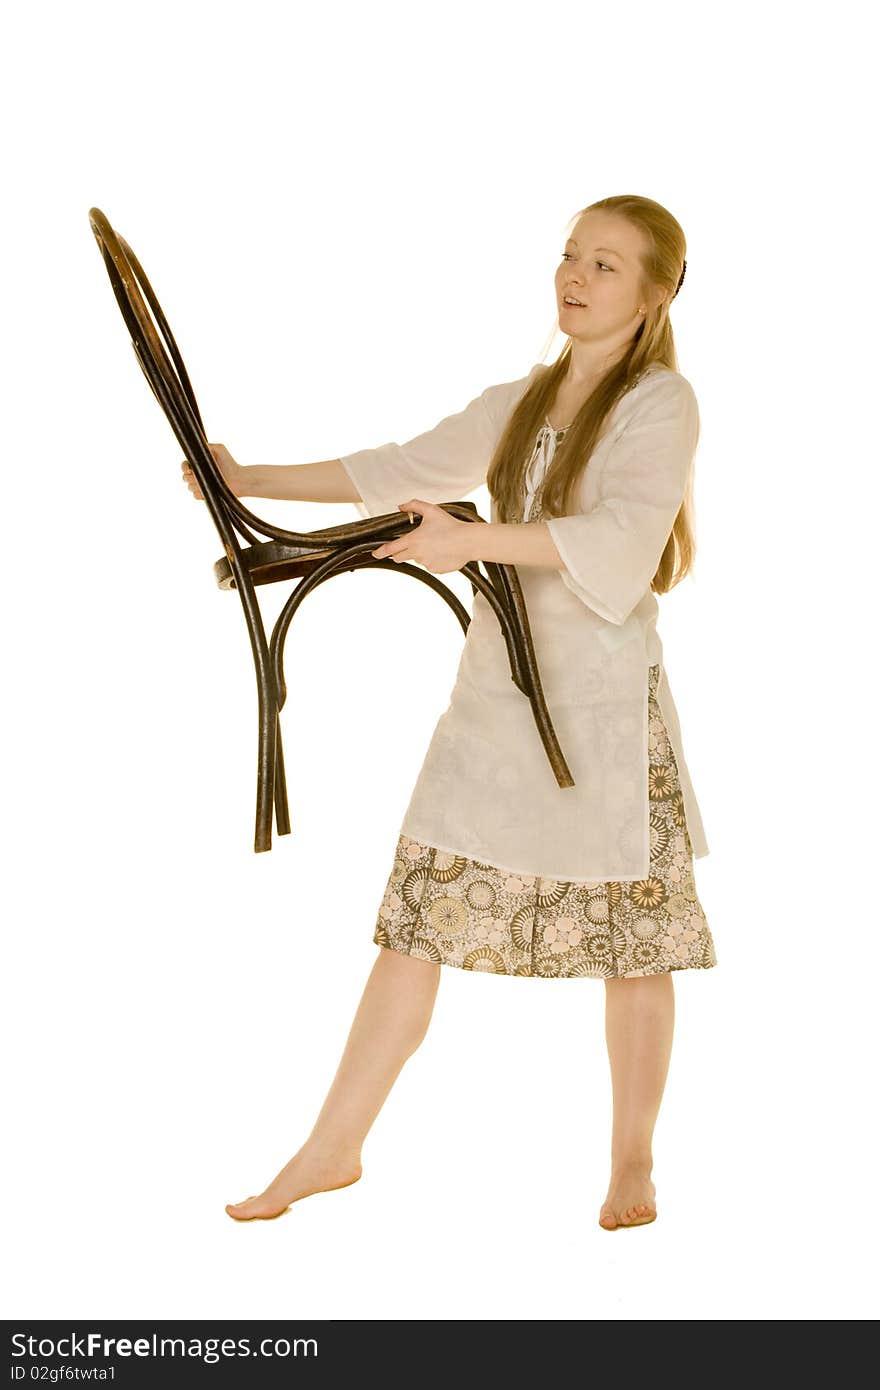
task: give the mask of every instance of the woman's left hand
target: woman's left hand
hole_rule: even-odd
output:
[[[459,520],[437,505],[416,498],[398,505],[401,511],[416,513],[422,517],[421,522],[405,535],[383,544],[371,553],[374,558],[391,558],[398,562],[418,563],[433,573],[440,574],[459,570],[473,558],[470,545],[473,539],[466,534],[474,523]]]

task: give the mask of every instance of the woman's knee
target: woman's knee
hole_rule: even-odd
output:
[[[441,964],[383,946],[379,950],[376,966],[391,983],[395,992],[407,1005],[403,1012],[411,1034],[410,1043],[414,1050],[426,1036],[441,975]]]

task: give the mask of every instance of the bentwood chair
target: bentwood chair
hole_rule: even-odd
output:
[[[273,799],[278,834],[291,833],[279,715],[288,694],[283,671],[284,641],[293,616],[309,593],[336,574],[377,567],[412,576],[446,600],[466,634],[471,618],[457,596],[433,573],[405,562],[373,557],[370,551],[421,523],[398,512],[303,533],[286,530],[254,515],[230,489],[215,462],[184,363],[159,302],[135,254],[99,208],[93,206],[88,215],[138,361],[192,469],[226,552],[213,566],[219,588],[239,591],[254,658],[259,702],[258,773],[254,851],[271,849]],[[531,705],[537,730],[560,788],[574,785],[557,740],[543,694],[521,587],[514,566],[485,562],[485,576],[474,561],[462,566],[474,592],[483,593],[498,618],[508,651],[512,679]],[[255,587],[290,579],[299,580],[288,597],[267,641]],[[473,503],[454,501],[442,505],[452,516],[470,522],[482,521]]]

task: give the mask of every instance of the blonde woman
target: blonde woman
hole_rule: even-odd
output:
[[[656,630],[657,599],[687,575],[693,564],[692,483],[700,420],[694,390],[678,371],[669,308],[685,276],[685,239],[679,224],[661,205],[633,195],[595,202],[575,216],[554,277],[559,323],[568,340],[556,361],[484,391],[463,410],[409,441],[307,465],[240,467],[222,445],[210,446],[227,482],[241,496],[352,503],[364,517],[404,509],[421,519],[412,530],[372,552],[446,575],[475,560],[517,566],[547,704],[575,785],[560,789],[536,730],[530,704],[512,681],[502,630],[486,598],[477,594],[449,707],[439,719],[404,818],[372,939],[379,947],[338,1070],[309,1137],[264,1191],[225,1208],[237,1220],[275,1217],[308,1194],[346,1186],[360,1179],[362,1145],[401,1069],[426,1035],[443,966],[529,978],[604,980],[613,1102],[610,1182],[597,1219],[608,1230],[651,1223],[657,1215],[652,1143],[670,1059],[674,1015],[673,972],[717,964],[712,935],[695,888],[693,859],[709,853]],[[491,496],[491,521],[477,525],[453,518],[437,504],[461,499],[486,482]],[[196,497],[202,496],[186,462],[183,477]]]

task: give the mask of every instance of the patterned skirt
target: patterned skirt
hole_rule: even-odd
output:
[[[648,719],[650,838],[650,874],[640,881],[578,883],[511,872],[400,835],[372,939],[377,945],[437,963],[488,973],[545,978],[576,977],[614,978],[639,976],[717,965],[713,939],[695,888],[692,851],[675,757],[656,697],[660,666],[649,667]]]

